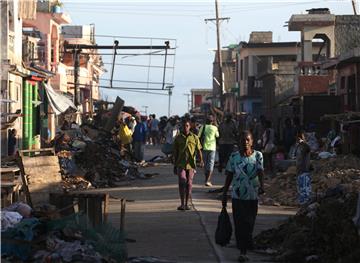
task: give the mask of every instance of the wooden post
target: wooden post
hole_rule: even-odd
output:
[[[126,203],[126,199],[121,199],[121,206],[120,221],[120,231],[123,232],[125,227],[125,213]]]
[[[104,217],[103,219],[104,223],[107,223],[108,219],[109,202],[109,194],[105,194],[104,199]]]
[[[24,168],[21,157],[19,155],[16,159],[16,161],[20,169],[20,173],[24,190],[25,192],[27,202],[29,206],[33,208],[32,202],[28,186],[27,182]]]

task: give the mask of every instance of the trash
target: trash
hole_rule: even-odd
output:
[[[7,230],[9,228],[13,227],[21,221],[23,217],[22,217],[20,213],[12,211],[1,211],[1,230],[2,232]]]
[[[3,211],[7,211],[18,212],[22,217],[27,218],[31,216],[32,208],[28,205],[26,203],[20,202],[16,202],[7,207],[3,209]]]
[[[333,157],[337,156],[336,155],[335,153],[325,152],[321,152],[318,154],[319,158],[323,159],[327,159]]]

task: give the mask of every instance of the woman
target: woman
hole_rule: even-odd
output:
[[[248,260],[246,254],[248,249],[252,249],[253,247],[252,235],[258,208],[258,194],[264,193],[263,186],[263,178],[264,174],[263,170],[263,158],[262,153],[253,149],[253,135],[248,131],[243,131],[240,136],[240,150],[237,152],[233,152],[228,162],[226,169],[226,178],[223,195],[223,206],[226,207],[227,203],[227,194],[230,184],[232,184],[232,202],[233,216],[237,246],[240,250],[239,262],[244,262]]]
[[[275,143],[274,145],[275,137],[275,133],[273,128],[271,122],[267,120],[265,123],[265,128],[266,128],[263,134],[262,143],[262,150],[264,154],[265,164],[266,167],[268,172],[272,175],[273,175],[274,171],[273,166],[274,168],[273,161],[273,156],[275,149]]]

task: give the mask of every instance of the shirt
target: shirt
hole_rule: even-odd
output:
[[[262,153],[258,151],[254,151],[252,155],[248,157],[247,156],[243,156],[238,152],[233,152],[231,155],[227,164],[226,171],[227,171],[233,174],[232,187],[232,199],[249,200],[258,200],[258,191],[260,184],[258,176],[258,172],[264,170],[263,165],[263,157]]]
[[[190,132],[188,136],[184,135],[186,134],[181,133],[177,136],[176,137],[174,143],[174,153],[177,158],[175,161],[175,166],[180,168],[187,169],[195,169],[196,167],[196,156],[197,150],[201,150],[201,145],[198,136]]]
[[[135,129],[133,134],[133,138],[134,142],[141,142],[145,143],[146,139],[147,127],[145,123],[143,122],[139,122],[141,123],[137,123],[137,126],[136,124]]]
[[[203,149],[209,151],[216,151],[216,138],[220,137],[219,136],[219,132],[217,127],[208,123],[200,128],[199,134],[199,138],[201,138],[203,130],[204,130],[204,136]],[[205,126],[205,130],[204,128]]]
[[[236,125],[234,121],[226,122],[226,121],[222,123],[221,122],[219,129],[219,136],[220,134],[219,144],[235,144],[236,142],[236,136],[237,130]]]
[[[150,127],[151,125],[151,131],[158,131],[159,129],[159,120],[155,119],[154,118],[151,122]]]

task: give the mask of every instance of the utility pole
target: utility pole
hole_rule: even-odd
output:
[[[79,87],[79,76],[80,58],[80,54],[81,50],[77,49],[75,49],[73,50],[74,56],[74,105],[76,106],[80,105],[80,104],[79,97],[80,99],[79,92],[80,94]]]
[[[221,48],[220,33],[220,21],[225,20],[229,21],[227,20],[231,19],[229,17],[219,18],[219,13],[218,0],[215,0],[215,6],[216,18],[209,19],[205,19],[205,22],[211,21],[215,21],[216,26],[217,40],[217,58],[219,74],[219,78],[217,81],[219,82],[220,92],[220,103],[222,109],[224,105],[223,90],[223,79],[222,60]]]
[[[352,8],[353,6],[354,15],[357,15],[357,11],[356,0],[352,0]]]
[[[188,111],[190,114],[191,104],[191,94],[189,93],[185,93],[182,95],[187,96]]]
[[[143,106],[141,107],[145,108],[145,112],[144,110],[146,116],[149,116],[147,115],[148,111],[147,110],[149,106]]]
[[[170,86],[166,86],[166,89],[168,89],[168,117],[172,116],[171,115],[171,103],[172,89],[175,87],[172,85],[168,85]]]

